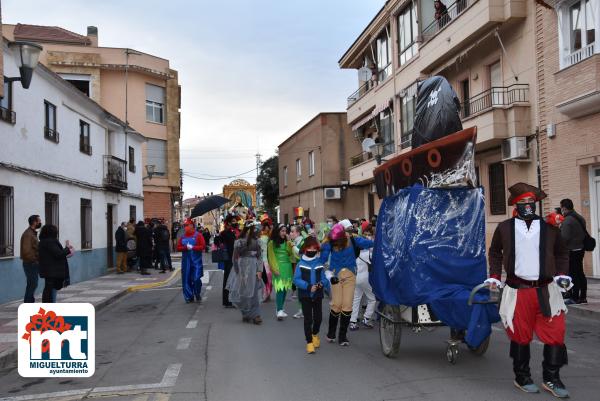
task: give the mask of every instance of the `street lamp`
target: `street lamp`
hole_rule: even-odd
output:
[[[19,56],[17,61],[20,73],[20,77],[12,77],[3,79],[6,82],[13,82],[20,81],[24,89],[28,89],[32,80],[33,72],[38,63],[40,54],[44,47],[34,43],[21,41],[15,41],[8,44],[9,48],[17,48],[19,52]]]
[[[155,165],[146,165],[145,167],[148,175],[145,177],[142,178],[144,179],[150,179],[150,181],[155,173]]]

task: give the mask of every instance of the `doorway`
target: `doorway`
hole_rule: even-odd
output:
[[[110,204],[107,204],[106,222],[107,232],[107,267],[110,268],[114,267],[114,257],[113,234],[113,211],[114,205]]]

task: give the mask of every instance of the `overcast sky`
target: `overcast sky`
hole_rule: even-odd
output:
[[[220,178],[237,175],[255,168],[255,153],[260,152],[264,159],[273,155],[277,145],[321,111],[345,111],[346,97],[357,89],[355,71],[339,70],[337,62],[383,4],[385,0],[168,0],[65,0],[50,2],[39,0],[2,0],[2,18],[5,23],[23,23],[59,26],[85,35],[88,25],[98,26],[100,46],[128,47],[169,59],[171,67],[179,71],[179,81],[182,87],[181,166],[185,173],[201,178],[219,178],[211,180],[184,177],[185,198],[209,192],[220,193],[223,185],[232,180]],[[255,171],[240,176],[255,183]]]

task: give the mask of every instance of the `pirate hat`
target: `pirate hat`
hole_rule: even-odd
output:
[[[532,185],[521,182],[519,182],[508,188],[510,195],[508,199],[508,205],[511,206],[515,205],[519,200],[525,197],[530,196],[534,197],[537,202],[547,197],[546,193],[540,189]]]

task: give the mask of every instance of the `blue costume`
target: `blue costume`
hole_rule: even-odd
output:
[[[177,250],[182,252],[181,270],[183,294],[187,303],[191,302],[195,300],[201,301],[201,290],[202,284],[201,279],[203,275],[203,264],[202,253],[205,248],[204,238],[201,234],[194,232],[191,236],[185,235],[179,239]],[[188,245],[192,246],[191,250],[188,249]]]

